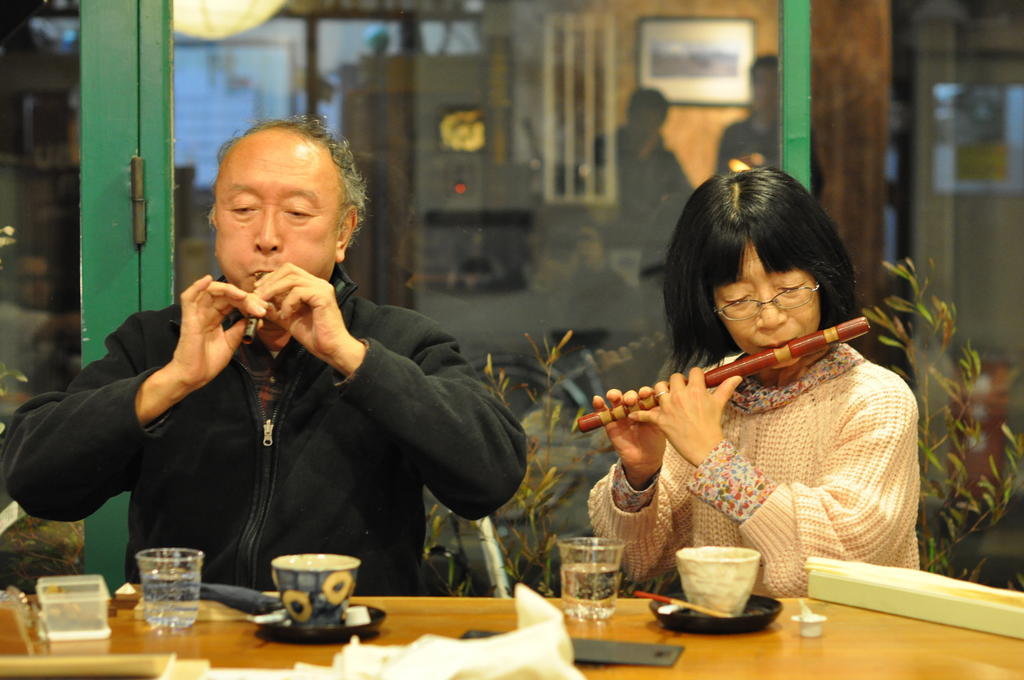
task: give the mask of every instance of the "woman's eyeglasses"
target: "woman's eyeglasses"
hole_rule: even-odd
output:
[[[748,299],[740,300],[718,307],[714,311],[729,320],[738,321],[746,320],[757,316],[766,304],[774,304],[778,309],[787,310],[797,308],[810,302],[814,293],[819,289],[821,283],[817,283],[813,287],[807,286],[786,289],[767,301]]]

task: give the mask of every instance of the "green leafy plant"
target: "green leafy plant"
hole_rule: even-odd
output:
[[[554,460],[558,448],[564,445],[563,403],[554,396],[562,378],[554,369],[573,335],[569,329],[557,343],[552,344],[546,339],[540,344],[527,334],[537,365],[543,373],[543,383],[539,391],[526,386],[512,386],[504,369],[495,370],[490,355],[484,370],[484,378],[489,390],[506,403],[511,388],[525,389],[535,407],[524,419],[524,427],[529,434],[525,477],[515,495],[495,513],[495,521],[499,528],[498,538],[505,562],[505,569],[511,581],[527,583],[544,596],[555,596],[558,591],[558,581],[556,551],[559,531],[557,511],[572,494],[574,487],[566,488],[562,485],[564,475]]]
[[[422,557],[425,565],[425,578],[431,593],[439,591],[448,596],[474,596],[472,577],[460,554],[464,554],[461,535],[463,521],[439,503],[433,503],[427,515],[427,530]],[[449,526],[459,546],[459,553],[453,553],[444,544]]]
[[[8,381],[12,380],[23,383],[27,383],[27,377],[20,371],[12,368],[8,368],[3,362],[0,362],[0,398],[5,397],[8,392]],[[4,423],[0,421],[0,445],[4,439],[2,437],[5,427]]]
[[[570,426],[583,409],[569,406],[563,384],[566,379],[560,364],[571,352],[572,331],[568,331],[558,342],[537,342],[530,335],[525,336],[532,350],[533,378],[530,384],[516,382],[504,367],[495,365],[490,355],[482,370],[485,386],[504,403],[510,405],[510,396],[522,391],[529,397],[530,407],[521,419],[528,438],[526,475],[515,495],[492,516],[503,561],[502,568],[509,583],[522,582],[545,596],[558,596],[560,592],[559,563],[557,540],[585,510],[585,500],[581,502],[579,491],[585,482],[579,470],[598,464],[595,457],[613,450],[602,431],[584,435]],[[463,553],[460,537],[469,523],[456,517],[436,503],[428,515],[428,534],[423,555],[430,565],[430,577],[444,592],[454,595],[491,595],[489,587],[480,584],[451,551],[443,550],[447,559],[439,559],[441,544],[455,540]],[[674,571],[642,583],[623,579],[621,594],[627,595],[637,588],[654,592],[679,591],[678,577]]]
[[[929,293],[929,276],[919,274],[912,260],[907,259],[897,264],[883,263],[888,272],[907,283],[909,297],[888,296],[882,305],[863,310],[871,322],[885,331],[878,340],[901,351],[908,368],[892,367],[916,388],[920,412],[918,438],[921,470],[921,501],[918,531],[921,569],[950,576],[978,580],[984,559],[968,570],[958,566],[958,551],[969,536],[996,526],[1006,514],[1018,485],[1020,464],[1024,453],[1024,435],[1015,433],[1002,421],[1000,429],[1006,443],[995,453],[988,453],[983,445],[990,433],[985,431],[979,411],[983,405],[978,383],[983,373],[983,360],[970,342],[956,343],[957,315],[955,305]]]
[[[580,472],[596,454],[611,450],[606,443],[595,447],[593,442],[602,440],[570,429],[570,422],[580,414],[567,405],[563,386],[566,376],[555,366],[573,349],[567,349],[573,335],[570,329],[556,343],[545,339],[540,342],[525,334],[533,354],[529,383],[519,381],[523,376],[512,377],[506,367],[495,364],[490,354],[481,371],[485,387],[508,407],[512,395],[525,394],[528,398],[528,406],[521,419],[527,438],[526,470],[524,478],[513,497],[492,515],[503,570],[510,583],[523,582],[544,596],[557,596],[559,592],[557,538],[570,528],[569,515],[580,512],[576,495],[584,481]],[[447,593],[487,595],[492,594],[487,586],[474,581],[471,574],[460,571],[456,554],[449,554],[447,563],[437,559],[440,545],[459,539],[469,522],[455,518],[443,507],[434,505],[428,515],[428,530],[423,557],[439,566],[430,567],[430,577]]]

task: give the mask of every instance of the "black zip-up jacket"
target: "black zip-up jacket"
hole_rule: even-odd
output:
[[[293,341],[281,352],[291,376],[274,413],[272,436],[266,439],[253,381],[236,357],[213,381],[186,397],[146,429],[137,422],[133,401],[141,382],[171,359],[180,331],[180,307],[134,314],[106,340],[107,355],[87,366],[65,391],[40,394],[17,410],[7,434],[2,463],[9,493],[33,516],[61,520],[83,519],[120,491],[131,491],[126,577],[137,583],[133,552],[147,547],[186,546],[206,551],[203,580],[272,590],[269,564],[276,555],[310,552],[342,553],[360,557],[356,594],[417,594],[424,530],[423,485],[454,512],[473,519],[490,513],[511,497],[525,475],[525,438],[518,422],[485,388],[459,353],[456,342],[429,319],[408,309],[378,305],[351,295],[356,286],[338,268],[334,280],[343,317],[352,334],[369,342],[365,362],[348,380]]]

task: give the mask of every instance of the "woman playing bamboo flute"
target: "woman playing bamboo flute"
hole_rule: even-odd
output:
[[[673,344],[673,373],[667,380],[623,393],[614,389],[593,398],[596,410],[637,403],[655,395],[657,406],[604,426],[620,459],[590,493],[590,517],[597,534],[626,539],[625,569],[633,579],[644,579],[675,567],[674,551],[685,546],[726,545],[753,547],[763,555],[756,593],[782,597],[806,595],[805,559],[814,556],[916,568],[918,559],[915,529],[920,491],[916,446],[917,407],[913,394],[899,375],[870,362],[844,342],[775,365],[748,377],[731,377],[713,390],[706,389],[702,370],[739,353],[756,354],[856,316],[853,268],[833,222],[800,184],[778,169],[764,168],[708,179],[695,192],[681,213],[667,255],[663,298]]]

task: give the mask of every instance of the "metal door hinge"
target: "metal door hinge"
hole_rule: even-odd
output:
[[[142,158],[138,156],[132,156],[130,162],[131,199],[132,203],[132,223],[133,239],[136,246],[140,247],[146,243],[147,238],[146,215],[146,201],[144,195],[144,163]]]

